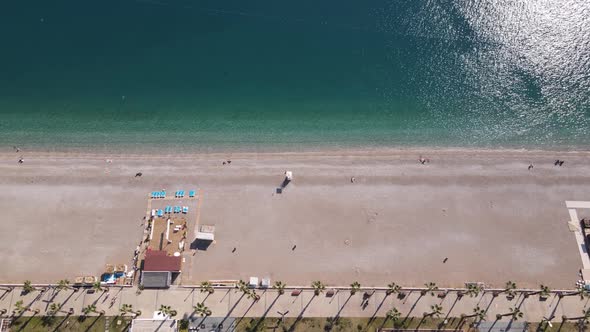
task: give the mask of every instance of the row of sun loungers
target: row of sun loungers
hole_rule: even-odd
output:
[[[185,196],[185,192],[184,190],[180,190],[175,192],[175,197],[178,198],[183,198]],[[195,190],[190,190],[189,193],[189,197],[191,198],[195,197]]]
[[[155,191],[151,193],[151,198],[165,198],[166,196],[166,192],[164,191]]]
[[[170,206],[166,206],[163,210],[161,209],[153,209],[151,215],[154,216],[163,217],[165,213],[166,214],[175,213],[180,213],[187,214],[189,210],[189,206],[173,206],[175,207]]]
[[[162,198],[166,198],[166,192],[164,191],[155,191],[151,193],[151,198],[154,199]],[[179,190],[175,192],[175,198],[183,198],[185,195],[185,191],[183,190]],[[196,191],[194,190],[190,190],[188,194],[189,198],[194,198],[196,193]]]

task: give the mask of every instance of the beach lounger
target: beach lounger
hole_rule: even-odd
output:
[[[163,191],[159,194],[161,194],[161,198],[165,198],[166,197],[166,193],[167,192]]]
[[[159,209],[158,210],[158,214],[157,212],[158,217],[162,217],[163,215],[163,210]]]
[[[184,214],[188,213],[188,206],[184,206],[182,209],[182,213],[184,213]]]
[[[195,190],[190,190],[189,193],[189,197],[191,197],[191,198],[195,196]]]

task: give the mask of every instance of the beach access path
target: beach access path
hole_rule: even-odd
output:
[[[321,280],[329,286],[348,285],[356,280],[365,286],[383,286],[393,281],[406,286],[419,286],[432,281],[443,287],[463,287],[465,282],[482,282],[491,287],[503,287],[506,281],[513,280],[521,287],[538,287],[541,283],[553,288],[574,288],[582,264],[574,235],[568,228],[569,215],[564,201],[590,201],[590,154],[575,152],[484,150],[408,150],[336,151],[285,153],[216,153],[193,155],[132,155],[29,152],[25,149],[20,153],[0,152],[0,191],[6,193],[0,201],[2,220],[0,224],[0,282],[21,284],[25,279],[38,283],[51,283],[81,275],[100,275],[106,264],[131,263],[134,251],[142,236],[148,193],[165,188],[170,194],[177,190],[203,189],[204,194],[200,214],[200,223],[215,226],[215,242],[206,251],[186,252],[182,284],[196,284],[204,280],[247,280],[252,276],[281,280],[290,285],[308,285],[314,280]],[[286,170],[293,171],[293,180],[280,195],[276,193]],[[421,154],[431,161],[423,165],[417,161]],[[564,166],[553,166],[554,159],[565,160]],[[579,217],[584,218],[589,210],[580,210]],[[21,154],[26,162],[17,164]]]

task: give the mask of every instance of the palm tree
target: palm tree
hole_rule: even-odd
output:
[[[279,295],[283,295],[285,292],[284,288],[285,290],[286,285],[284,282],[280,281],[276,281],[272,287],[272,288],[277,290]]]
[[[25,280],[23,284],[23,289],[24,293],[29,293],[36,290],[36,288],[32,286],[32,284],[30,280]]]
[[[516,293],[515,290],[517,288],[516,284],[512,281],[507,281],[509,282],[506,282],[505,288],[503,292],[506,292],[507,294],[507,298],[510,299],[514,298]]]
[[[438,304],[433,304],[435,305],[431,305],[431,312],[429,313],[426,312],[422,315],[425,317],[431,316],[435,316],[438,318],[442,314],[442,310],[443,310],[442,306]]]
[[[167,306],[162,304],[159,310],[161,313],[167,316],[173,317],[177,315],[177,311],[173,309],[169,306]]]
[[[486,311],[478,306],[476,306],[473,310],[473,314],[469,315],[461,314],[461,318],[465,319],[466,318],[475,317],[480,321],[484,321],[485,319]]]
[[[197,303],[197,305],[192,308],[196,311],[194,312],[198,313],[201,316],[209,316],[213,313],[212,312],[208,307],[203,304],[205,303]]]
[[[15,309],[14,307],[13,313],[16,315],[19,315],[23,313],[23,312],[27,310],[27,309],[23,304],[23,300],[18,300],[14,305]]]
[[[61,291],[61,290],[68,289],[69,287],[70,281],[66,279],[61,279],[63,280],[59,280],[57,285],[56,288]]]
[[[34,312],[34,314],[37,314],[41,311],[38,309],[32,310],[24,305],[23,302],[24,304],[23,300],[18,300],[14,305],[15,309],[13,311],[14,314],[19,315],[26,311]]]
[[[257,294],[255,290],[251,290],[246,294],[247,296],[247,298],[251,299],[255,302],[258,302],[256,301],[260,300],[260,295]]]
[[[128,304],[122,304],[121,309],[120,307],[121,316],[123,316],[127,313],[131,311],[132,311],[132,305]]]
[[[123,316],[127,313],[131,313],[137,316],[141,315],[141,310],[134,311],[133,308],[134,307],[130,304],[122,304],[122,307],[120,308],[121,316]]]
[[[316,281],[312,282],[311,286],[314,290],[314,294],[315,296],[319,296],[325,289],[325,285],[320,281]]]
[[[468,283],[467,288],[464,294],[468,294],[471,297],[477,297],[482,290],[483,292],[483,287],[479,285],[473,284],[469,284]]]
[[[203,292],[207,292],[210,294],[214,293],[214,289],[209,281],[204,281],[202,282],[201,283],[201,290],[200,290],[203,294]]]
[[[240,289],[241,290],[245,288],[248,288],[248,284],[244,281],[243,280],[239,280],[236,284],[236,288]]]
[[[48,309],[47,314],[49,316],[53,316],[58,312],[60,311],[61,305],[60,303],[51,303],[49,307],[49,311]]]
[[[359,282],[355,281],[349,286],[351,287],[350,294],[353,295],[361,288],[361,286]]]
[[[540,286],[539,299],[542,300],[546,300],[549,296],[551,291],[549,287],[545,285],[541,284]]]
[[[83,308],[82,311],[85,316],[87,316],[92,313],[96,313],[97,312],[96,307],[96,305],[92,304],[93,305],[89,305]]]
[[[92,288],[96,291],[104,291],[104,290],[101,286],[101,282],[99,281],[97,281],[93,283]]]
[[[430,292],[431,296],[434,296],[435,294],[434,292],[438,290],[438,286],[433,282],[429,282],[425,284],[426,289],[421,291],[421,295],[423,296]]]
[[[501,317],[507,316],[511,316],[511,319],[516,320],[523,317],[523,313],[521,311],[518,307],[513,307],[515,308],[509,308],[509,310],[510,312],[506,314],[498,314],[496,315],[496,319],[499,320],[503,318]]]
[[[388,289],[386,291],[386,295],[390,295],[392,294],[399,293],[401,289],[401,286],[398,285],[394,282],[391,283],[387,285]]]
[[[392,320],[394,326],[398,323],[401,316],[401,314],[395,307],[387,311],[386,316],[386,320]]]

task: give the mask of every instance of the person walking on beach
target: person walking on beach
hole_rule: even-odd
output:
[[[528,169],[529,171],[533,169],[533,167],[534,167],[532,163],[528,166]]]

